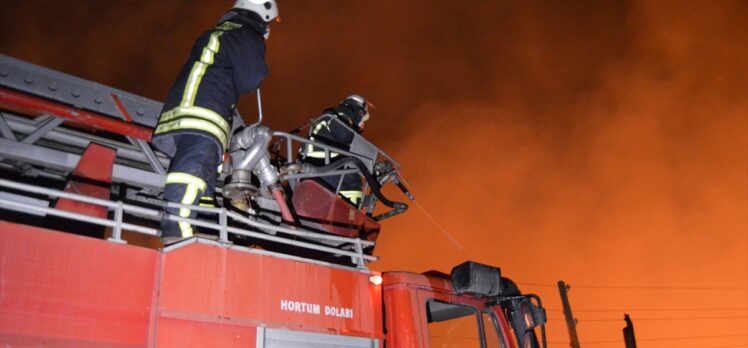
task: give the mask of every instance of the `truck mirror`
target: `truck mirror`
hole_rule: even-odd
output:
[[[546,316],[545,309],[534,304],[532,304],[532,315],[537,326],[544,325],[547,321]]]

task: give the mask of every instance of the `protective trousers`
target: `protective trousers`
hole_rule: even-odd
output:
[[[218,146],[215,141],[204,136],[188,134],[175,135],[176,152],[171,161],[164,191],[164,201],[189,205],[193,205],[201,201],[202,196],[212,198],[214,193],[218,166],[220,162]],[[187,238],[193,235],[192,225],[187,222],[181,222],[170,220],[166,214],[161,222],[162,234],[162,239],[168,237],[176,237]],[[187,208],[174,208],[164,206],[164,213],[193,219],[198,215],[194,210]]]

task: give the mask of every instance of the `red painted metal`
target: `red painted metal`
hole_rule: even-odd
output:
[[[134,121],[133,120],[129,113],[120,99],[115,93],[111,93],[110,95],[115,103],[115,104],[122,115],[127,122],[131,123]]]
[[[110,190],[113,166],[116,155],[116,150],[92,143],[88,147],[81,157],[73,173],[69,179],[64,191],[72,193],[79,194],[101,199],[108,200],[110,195]],[[106,207],[63,198],[59,198],[55,208],[100,218],[107,218],[107,209]]]
[[[170,344],[174,340],[197,341],[230,333],[232,338],[220,341],[226,346],[247,347],[246,337],[258,326],[383,339],[381,288],[369,282],[369,273],[329,267],[254,253],[243,252],[205,244],[195,244],[163,254],[157,339],[155,345]]]
[[[315,181],[306,179],[295,186],[293,198],[293,205],[297,214],[303,218],[307,218],[320,223],[329,233],[349,237],[363,238],[374,242],[377,238],[380,227],[378,223]]]
[[[0,320],[0,343],[24,346],[158,346],[201,347],[206,346],[253,347],[258,326],[372,338],[382,341],[384,337],[382,310],[382,287],[369,282],[370,273],[343,269],[198,243],[164,253],[158,251],[0,221]],[[303,310],[295,303],[318,305],[319,312]]]
[[[56,347],[147,346],[150,313],[156,289],[156,277],[159,251],[111,243],[101,240],[12,223],[0,221],[0,320],[0,341],[3,345],[25,347],[52,346]]]
[[[491,309],[499,320],[500,332],[501,336],[504,341],[508,346],[507,348],[517,348],[518,346],[517,340],[512,334],[512,330],[504,314],[499,305],[494,305]]]
[[[122,135],[150,141],[153,131],[149,128],[118,120],[111,117],[92,112],[86,111],[44,99],[32,96],[0,87],[0,108],[6,109],[25,114],[36,116],[44,114],[50,114],[56,117],[64,118],[87,127],[103,130]]]
[[[440,277],[404,272],[386,272],[383,278],[384,303],[386,308],[391,309],[395,308],[398,310],[386,310],[386,321],[389,328],[396,328],[396,330],[388,329],[386,339],[389,345],[396,347],[430,347],[428,321],[426,310],[426,303],[431,300],[472,307],[479,313],[485,310],[495,310],[485,306],[492,299],[486,298],[457,295],[453,290],[449,279]],[[500,317],[502,335],[506,340],[508,329],[508,325],[502,313],[500,310],[494,312]],[[513,348],[511,341],[505,341]]]
[[[387,309],[386,314],[387,331],[386,340],[388,346],[395,347],[423,347],[423,335],[420,324],[421,320],[420,316],[425,316],[425,303],[419,303],[415,290],[406,286],[391,286],[384,286],[384,302]]]
[[[78,346],[254,347],[258,327],[262,327],[371,338],[383,344],[385,336],[383,324],[387,323],[386,339],[389,347],[426,347],[430,345],[426,302],[433,300],[474,307],[477,312],[493,309],[499,318],[502,335],[510,347],[516,347],[509,326],[501,309],[485,307],[489,299],[456,295],[447,278],[402,272],[383,273],[383,285],[375,285],[368,281],[371,273],[322,265],[204,243],[196,243],[164,252],[0,221],[0,314],[0,343],[12,346]]]

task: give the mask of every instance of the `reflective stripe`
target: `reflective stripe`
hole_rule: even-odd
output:
[[[312,132],[313,135],[315,135],[324,127],[328,129],[329,132],[330,130],[329,124],[330,122],[328,121],[324,121],[324,120],[322,121],[316,125]]]
[[[168,173],[166,180],[166,184],[185,184],[186,186],[184,195],[180,203],[188,205],[193,205],[197,197],[199,191],[204,191],[207,185],[206,185],[205,181],[195,176],[185,173],[175,172],[177,173]],[[190,237],[193,235],[192,226],[187,222],[183,221],[179,221],[178,224],[183,238]],[[187,208],[179,208],[179,217],[189,218],[192,209]]]
[[[227,136],[222,132],[218,126],[210,122],[199,119],[191,118],[185,118],[174,121],[158,125],[154,133],[154,134],[158,134],[181,129],[193,129],[207,132],[215,136],[221,143],[224,150],[227,145]]]
[[[154,134],[159,134],[180,129],[193,129],[203,131],[214,135],[220,142],[224,149],[227,147],[230,130],[230,126],[224,117],[209,109],[193,105],[203,76],[209,66],[213,64],[215,55],[220,50],[220,42],[219,37],[225,32],[221,31],[214,31],[210,36],[208,44],[204,47],[199,61],[195,62],[188,78],[180,105],[162,114]],[[187,115],[188,117],[176,119]]]
[[[307,157],[312,158],[324,159],[325,157],[325,152],[321,151],[314,151],[312,152],[307,152],[306,155]],[[332,152],[330,154],[331,159],[332,158],[334,158],[340,154]]]
[[[214,54],[219,52],[220,47],[220,43],[219,38],[223,33],[223,31],[217,31],[212,33],[208,44],[203,50],[201,57],[201,61],[207,64],[213,64],[214,60]]]
[[[184,91],[181,105],[186,106],[190,106],[194,104],[194,98],[196,94],[197,90],[197,86],[201,80],[207,67],[204,63],[198,61],[193,64],[193,67],[191,71]]]
[[[326,155],[324,150],[322,151],[316,151],[314,146],[311,144],[307,144],[305,151],[305,155],[310,158],[325,159]],[[316,125],[312,131],[312,135],[317,135],[318,133],[323,127],[328,129],[330,131],[329,125],[330,121],[323,120]],[[339,154],[335,152],[330,151],[330,158],[336,158]],[[315,141],[314,136],[310,136],[310,140]]]
[[[194,184],[188,184],[186,188],[184,196],[181,202],[183,204],[193,205],[197,196],[199,187]],[[183,238],[190,237],[194,234],[190,223],[185,221],[179,221],[178,224],[180,228]],[[179,208],[179,217],[189,218],[192,209],[187,208]]]
[[[314,147],[312,144],[308,144],[307,148],[305,153],[306,157],[324,159],[325,157],[325,151],[314,151]],[[330,158],[334,158],[338,156],[339,154],[335,152],[330,152]]]
[[[198,204],[202,207],[215,207],[215,205],[213,197],[207,196],[202,196],[200,200],[200,204]]]
[[[229,124],[224,117],[220,116],[218,113],[206,108],[194,106],[179,106],[181,107],[176,107],[162,114],[159,122],[164,123],[175,118],[186,115],[204,119],[212,122],[218,125],[224,133],[228,134],[230,128]]]
[[[361,190],[341,190],[339,193],[354,203],[357,203],[358,200],[362,198],[363,195]]]
[[[184,106],[193,106],[194,104],[196,94],[203,76],[209,65],[213,64],[214,60],[214,55],[220,50],[220,44],[219,37],[225,32],[221,31],[216,31],[211,34],[209,42],[204,48],[199,61],[194,64],[186,84],[181,105]]]
[[[206,189],[207,185],[204,180],[200,178],[190,174],[178,172],[168,173],[166,180],[166,184],[185,184],[189,185],[190,184],[198,186],[199,189],[204,191]]]

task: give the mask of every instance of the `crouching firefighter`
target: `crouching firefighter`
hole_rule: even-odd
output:
[[[196,41],[186,62],[169,92],[154,133],[153,142],[156,148],[171,158],[163,196],[165,201],[189,205],[209,201],[213,198],[218,167],[231,136],[231,116],[241,94],[257,90],[267,73],[265,61],[265,42],[269,33],[268,24],[278,16],[278,8],[275,0],[239,0],[219,21],[218,25],[202,34]],[[165,215],[161,223],[162,233],[161,238],[165,245],[193,236],[193,228],[189,223],[170,220],[169,214],[187,218],[195,218],[197,213],[190,209],[164,207]]]
[[[369,119],[369,104],[361,95],[351,95],[345,99],[337,106],[324,110],[322,115],[314,120],[310,128],[309,140],[343,149],[348,151],[354,139],[355,133],[362,133],[366,121]],[[339,188],[339,194],[353,204],[358,205],[362,198],[362,186],[361,177],[357,174],[344,174],[341,179],[340,175],[319,177],[319,181],[329,189],[334,191]],[[308,144],[301,151],[302,161],[320,167],[326,165],[326,155],[324,149]],[[338,153],[329,151],[329,164],[339,160],[343,157]]]

